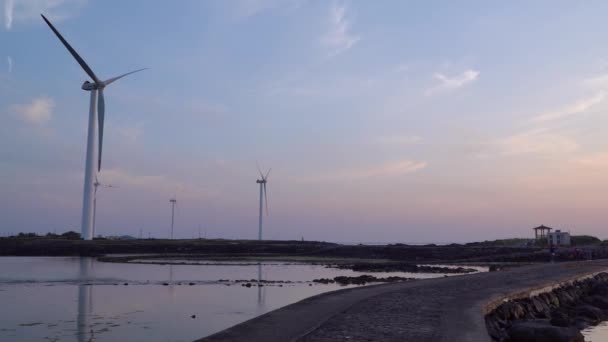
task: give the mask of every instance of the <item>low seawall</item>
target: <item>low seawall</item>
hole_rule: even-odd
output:
[[[444,341],[475,342],[492,341],[485,318],[507,302],[531,297],[554,290],[567,282],[578,282],[608,270],[608,261],[591,261],[533,265],[502,271],[373,286],[342,290],[319,295],[268,313],[205,338],[199,341],[293,341],[324,342],[344,340],[355,341]]]
[[[500,304],[492,303],[488,306],[494,308],[486,314],[486,324],[490,335],[494,341],[530,341],[534,340],[559,341],[583,341],[584,339],[580,331],[590,326],[596,325],[608,317],[608,273],[603,272],[598,274],[580,277],[573,281],[568,281],[543,290],[530,292],[527,297],[511,298]]]

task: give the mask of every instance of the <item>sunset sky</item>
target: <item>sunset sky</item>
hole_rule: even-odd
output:
[[[0,0],[0,118],[0,235],[19,232],[80,231],[80,224],[89,94],[79,88],[87,77],[39,16],[46,15],[102,79],[145,66],[150,69],[116,82],[106,89],[106,132],[100,181],[118,188],[99,188],[97,233],[104,234],[169,236],[170,198],[177,195],[176,237],[197,237],[199,223],[211,238],[257,238],[258,191],[256,161],[265,169],[272,167],[268,185],[270,213],[265,222],[266,239],[299,239],[347,242],[458,242],[510,237],[534,237],[531,228],[541,224],[608,239],[608,134],[608,1],[341,1],[287,0],[172,1]]]

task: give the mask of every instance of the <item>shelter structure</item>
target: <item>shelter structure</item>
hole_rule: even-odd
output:
[[[543,225],[539,226],[534,228],[532,228],[535,232],[535,239],[538,240],[546,239],[553,228],[548,227]]]
[[[552,232],[548,234],[548,240],[550,245],[559,246],[570,246],[571,244],[570,234],[567,232],[562,232],[561,230],[557,230],[554,232]]]

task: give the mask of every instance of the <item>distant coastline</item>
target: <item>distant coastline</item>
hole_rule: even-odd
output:
[[[532,244],[523,239],[515,239],[488,241],[463,244],[438,245],[434,244],[422,245],[410,245],[398,243],[383,245],[354,245],[315,241],[245,240],[199,239],[168,240],[164,239],[129,239],[121,240],[99,239],[86,241],[74,236],[59,238],[53,237],[21,236],[23,237],[0,238],[0,256],[101,256],[115,254],[136,254],[181,255],[202,258],[218,257],[223,258],[302,258],[383,260],[393,262],[424,264],[514,264],[547,262],[553,260],[557,262],[589,259],[608,258],[608,245],[596,238],[591,239],[584,237],[578,240],[586,244],[556,249],[552,255],[551,251],[546,245]]]

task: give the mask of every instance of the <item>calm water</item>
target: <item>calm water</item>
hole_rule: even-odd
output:
[[[608,341],[608,322],[604,321],[597,326],[587,329],[582,332],[585,338],[585,341],[590,342],[601,342]]]
[[[162,265],[101,263],[91,258],[65,257],[0,257],[0,341],[166,341],[190,341],[216,332],[264,313],[314,295],[344,287],[330,284],[325,285],[309,283],[316,278],[332,278],[339,275],[357,276],[366,273],[328,268],[321,265],[268,263],[205,265]],[[294,281],[294,283],[247,288],[239,284],[219,282],[220,279],[235,280],[252,279]],[[441,274],[413,274],[398,273],[373,273],[378,277],[393,275],[424,278],[444,276]]]

